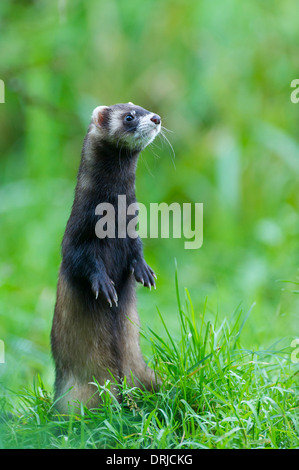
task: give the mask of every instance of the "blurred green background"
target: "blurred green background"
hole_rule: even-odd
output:
[[[132,101],[161,115],[165,126],[172,131],[166,134],[175,151],[175,160],[169,146],[161,139],[144,151],[138,165],[137,199],[148,206],[152,202],[202,202],[204,206],[204,242],[200,250],[184,250],[184,239],[145,239],[144,246],[146,260],[158,274],[157,290],[151,292],[138,286],[139,310],[142,326],[162,330],[156,308],[158,306],[173,336],[177,335],[178,323],[174,276],[176,258],[181,291],[188,287],[198,319],[207,296],[207,310],[211,318],[230,316],[240,303],[245,313],[255,301],[255,306],[242,334],[244,347],[265,348],[280,339],[298,337],[298,296],[291,293],[293,286],[280,280],[295,280],[298,273],[299,198],[298,183],[299,169],[298,106],[290,101],[290,82],[298,76],[298,54],[299,34],[296,2],[289,0],[240,2],[236,0],[213,2],[208,0],[78,1],[12,1],[2,0],[0,4],[0,22],[1,78],[5,83],[5,104],[0,104],[0,209],[1,231],[0,256],[0,337],[5,343],[5,364],[0,364],[0,381],[5,388],[18,390],[31,383],[35,374],[40,373],[46,385],[51,389],[53,376],[49,339],[60,258],[60,245],[72,203],[82,144],[93,108],[98,105]],[[143,350],[150,355],[150,347],[143,341]]]

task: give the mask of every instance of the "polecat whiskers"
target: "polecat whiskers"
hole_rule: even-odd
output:
[[[161,129],[160,134],[164,139],[169,146],[172,152],[172,155],[171,156],[174,167],[176,170],[175,161],[174,163],[175,156],[175,152],[172,145],[169,140],[166,136],[162,130]]]

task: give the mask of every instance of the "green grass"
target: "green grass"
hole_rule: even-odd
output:
[[[281,282],[298,274],[299,203],[298,176],[298,105],[290,102],[291,80],[298,77],[298,53],[299,31],[293,0],[283,2],[223,0],[221,7],[208,0],[133,0],[126,2],[93,0],[16,2],[0,1],[2,67],[0,79],[5,81],[5,104],[0,105],[0,206],[1,228],[0,259],[0,339],[5,344],[5,363],[0,365],[0,404],[3,409],[0,447],[142,447],[146,446],[267,447],[297,447],[297,365],[290,362],[292,339],[299,338],[298,323],[299,301],[298,284]],[[138,308],[144,331],[141,348],[166,381],[157,396],[130,391],[130,406],[108,403],[100,410],[65,422],[55,415],[51,400],[54,377],[49,340],[60,260],[60,243],[71,208],[82,143],[92,110],[96,105],[132,101],[161,115],[175,153],[160,139],[143,152],[137,168],[137,200],[148,207],[151,202],[204,203],[204,242],[200,250],[185,250],[183,239],[144,239],[145,259],[159,275],[155,292],[138,287]],[[189,286],[183,294],[173,282],[173,258],[178,260],[181,287]],[[13,418],[5,422],[5,412],[11,411]],[[32,383],[36,376],[32,391],[23,389]]]
[[[290,348],[279,348],[274,344],[265,351],[242,349],[242,333],[250,316],[251,310],[244,312],[238,307],[231,316],[220,322],[216,315],[213,321],[206,319],[207,299],[199,316],[195,313],[189,293],[185,289],[185,305],[182,304],[176,277],[176,286],[180,335],[176,338],[170,333],[161,314],[160,319],[165,331],[159,334],[150,329],[142,335],[151,343],[152,355],[150,362],[163,379],[161,390],[155,394],[143,392],[136,387],[128,388],[125,381],[119,388],[124,400],[119,404],[110,392],[109,383],[104,386],[97,385],[97,392],[101,395],[103,402],[99,408],[90,411],[81,405],[79,414],[70,414],[67,420],[56,412],[50,393],[45,388],[41,379],[38,375],[32,388],[16,395],[13,406],[8,392],[7,397],[2,399],[2,414],[0,444],[1,448],[93,448],[126,449],[269,448],[297,448],[299,444],[298,366],[290,361]]]

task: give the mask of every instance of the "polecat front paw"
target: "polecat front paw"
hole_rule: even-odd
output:
[[[114,302],[115,306],[118,306],[118,298],[114,283],[108,276],[102,277],[104,276],[100,275],[94,277],[91,284],[91,289],[95,297],[97,300],[100,294],[107,301],[111,308]]]
[[[153,270],[147,264],[144,260],[139,260],[141,261],[134,260],[131,265],[131,271],[134,276],[136,280],[136,281],[141,283],[145,286],[150,288],[151,290],[152,285],[155,289],[156,287],[155,280],[153,279],[157,279],[157,277]]]

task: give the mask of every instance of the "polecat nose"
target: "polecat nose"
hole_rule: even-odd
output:
[[[149,119],[157,125],[161,123],[161,120],[160,116],[159,116],[155,114],[156,115],[154,115]]]

